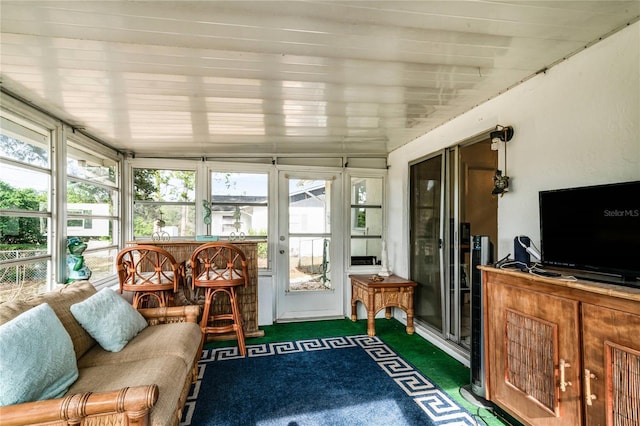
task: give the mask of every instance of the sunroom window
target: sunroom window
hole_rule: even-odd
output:
[[[67,190],[66,203],[67,213],[66,232],[68,240],[74,237],[85,243],[87,247],[83,254],[83,263],[91,272],[91,280],[95,281],[112,276],[115,272],[115,259],[118,249],[118,237],[120,230],[120,221],[118,215],[119,190],[118,185],[118,163],[113,159],[99,154],[96,149],[89,151],[90,141],[73,138],[67,142]],[[82,273],[74,272],[70,278],[71,271],[67,270],[67,278],[76,279],[83,277]]]
[[[258,244],[258,268],[268,268],[268,255],[267,244],[269,217],[269,177],[268,173],[215,172],[211,172],[211,198],[209,206],[211,210],[208,227],[208,232],[212,235],[217,235],[231,240],[254,239],[261,240]]]
[[[382,205],[383,195],[383,177],[351,177],[351,199],[350,212],[351,236],[350,241],[351,259],[350,266],[377,265],[381,263],[383,213]]]
[[[49,239],[51,222],[51,138],[49,130],[17,117],[8,114],[3,111],[1,116],[0,151],[0,302],[11,300],[23,300],[33,295],[47,290],[52,274],[51,244]]]
[[[167,240],[182,237],[195,238],[195,171],[188,170],[155,169],[149,168],[133,168],[134,192],[133,221],[133,234],[135,239],[146,239]]]

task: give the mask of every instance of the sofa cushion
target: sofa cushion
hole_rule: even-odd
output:
[[[0,385],[0,405],[6,405],[62,397],[78,376],[78,372],[72,340],[56,315],[48,304],[42,304],[19,315],[12,320],[0,326]]]
[[[0,325],[4,324],[9,321],[15,318],[19,315],[34,307],[30,304],[23,301],[8,301],[0,304]]]
[[[194,323],[182,322],[184,323],[170,323],[150,326],[143,330],[118,353],[109,352],[97,345],[78,360],[79,368],[108,364],[114,364],[131,361],[166,356],[173,356],[182,359],[186,370],[190,369],[195,359],[201,356],[197,353],[202,334],[199,325]]]
[[[82,327],[75,319],[70,311],[70,306],[83,300],[96,293],[95,287],[88,281],[78,281],[67,285],[61,285],[57,288],[49,292],[41,294],[22,302],[5,302],[0,305],[0,324],[15,318],[17,315],[41,304],[46,303],[51,307],[71,338],[75,353],[76,358],[80,358],[84,353],[97,343]]]
[[[117,352],[123,349],[129,341],[147,326],[146,320],[135,308],[109,288],[105,288],[96,294],[81,302],[71,305],[70,310],[75,318],[104,349],[113,352]]]
[[[150,426],[165,426],[177,424],[179,420],[175,419],[179,399],[183,390],[183,386],[187,380],[187,374],[180,360],[172,356],[162,357],[83,368],[79,368],[79,375],[78,379],[69,390],[68,394],[88,392],[103,392],[116,390],[126,387],[154,384],[159,386],[159,397],[151,412]]]

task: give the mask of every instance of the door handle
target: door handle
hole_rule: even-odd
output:
[[[567,368],[571,366],[571,364],[566,362],[564,359],[560,359],[560,363],[559,367],[560,371],[560,388],[561,392],[566,392],[566,387],[572,385],[571,381],[566,381],[565,378],[565,368]]]
[[[593,400],[597,399],[596,395],[595,394],[591,394],[591,379],[597,380],[597,378],[589,369],[585,369],[585,373],[584,377],[585,381],[585,393],[586,405],[591,406]]]

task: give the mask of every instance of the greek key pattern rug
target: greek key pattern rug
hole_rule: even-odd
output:
[[[215,413],[216,408],[225,405],[215,401],[208,401],[212,396],[203,394],[210,391],[212,377],[207,378],[207,368],[213,367],[213,362],[218,369],[215,374],[219,379],[235,363],[258,361],[260,358],[285,356],[295,354],[311,355],[315,352],[324,351],[338,351],[349,348],[360,348],[359,352],[364,351],[387,377],[413,401],[426,416],[424,420],[413,417],[409,420],[403,419],[401,424],[464,425],[478,425],[478,420],[473,418],[469,412],[449,397],[446,393],[418,371],[377,337],[359,335],[352,336],[249,345],[247,347],[247,358],[239,357],[237,346],[204,350],[199,365],[199,377],[197,383],[193,385],[185,406],[181,425],[186,426],[243,424],[235,415],[209,420],[214,417],[210,412],[203,416],[202,410],[208,410]],[[325,425],[336,424],[343,421],[326,415],[321,420],[292,417],[289,412],[274,421],[259,421],[250,418],[252,424],[274,424],[290,425],[321,424]],[[367,378],[373,375],[361,370],[366,367],[357,367],[352,381],[358,381],[358,387],[370,387]],[[282,367],[267,367],[260,365],[259,369],[263,370],[273,368],[272,374],[275,381],[289,380],[277,377]],[[318,366],[316,372],[325,365],[322,361],[314,360],[310,372],[299,373],[307,377],[314,376],[313,365]],[[350,413],[348,424],[364,424],[357,421],[358,414]],[[262,406],[256,404],[252,405],[249,399],[244,406],[257,411]],[[252,371],[252,365],[245,365],[239,371]],[[306,380],[311,387],[317,381],[310,378]],[[285,366],[288,373],[298,364]],[[382,406],[377,401],[368,411]],[[331,360],[339,358],[338,354],[331,353]],[[251,381],[253,377],[249,376],[238,380]],[[280,392],[280,390],[270,387],[272,392]],[[355,393],[352,388],[348,393]],[[237,397],[243,399],[244,394]],[[306,405],[306,401],[298,405]]]

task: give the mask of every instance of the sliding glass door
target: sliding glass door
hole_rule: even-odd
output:
[[[472,235],[487,236],[492,243],[497,243],[497,196],[492,194],[494,173],[497,166],[497,152],[491,150],[491,142],[487,139],[476,143],[453,147],[448,152],[448,207],[447,214],[451,225],[445,240],[448,256],[446,260],[448,276],[446,280],[448,291],[446,304],[449,310],[447,331],[447,338],[466,349],[470,349],[471,335],[471,277]]]
[[[443,188],[443,155],[439,155],[411,166],[410,173],[410,234],[411,256],[411,279],[418,283],[415,293],[414,314],[416,319],[423,321],[442,334],[444,321],[443,311],[444,301],[442,265],[443,258],[442,253],[443,229],[442,224]]]
[[[497,237],[497,197],[491,194],[494,173],[497,166],[497,152],[491,150],[489,138],[481,138],[462,145],[453,147],[434,156],[411,165],[410,170],[410,278],[418,283],[414,300],[415,320],[466,351],[470,348],[471,306],[471,277],[472,235],[486,235],[495,244]]]

